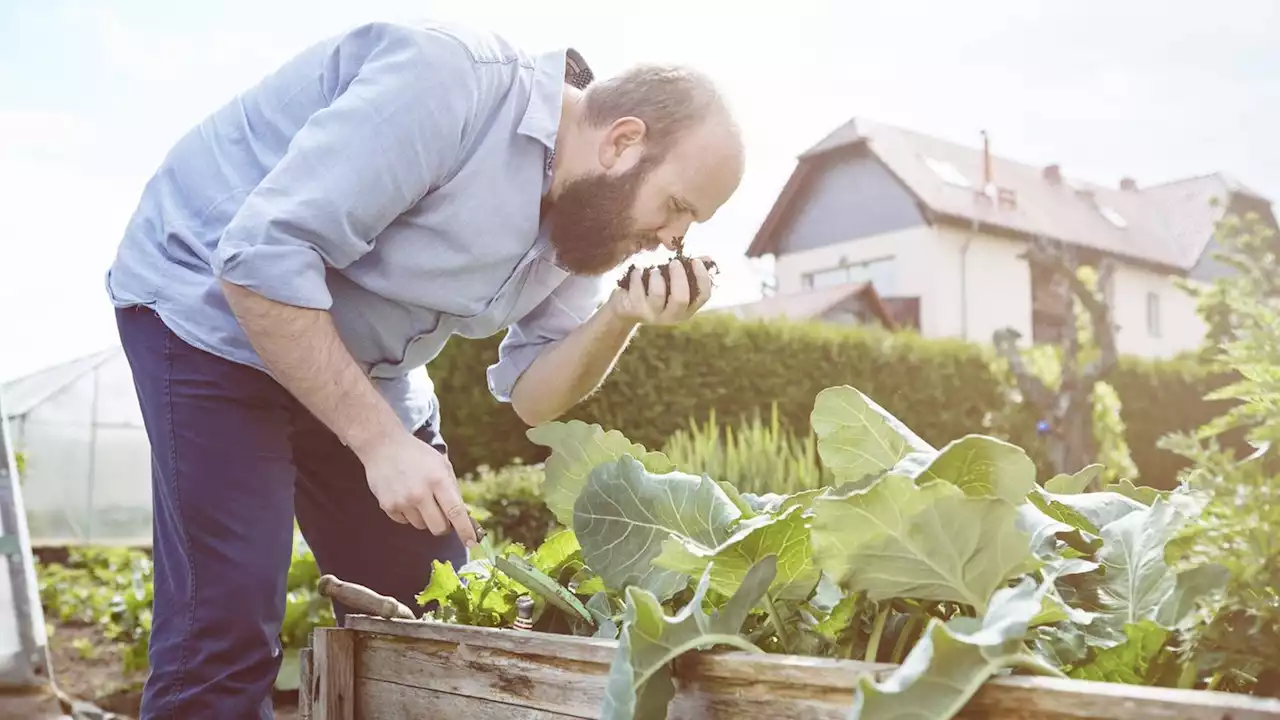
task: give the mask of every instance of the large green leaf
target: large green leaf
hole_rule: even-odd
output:
[[[916,477],[918,482],[941,480],[955,484],[971,497],[998,497],[1016,506],[1024,503],[1028,493],[1035,487],[1036,468],[1029,456],[1018,446],[988,436],[969,435],[946,445],[922,470]]]
[[[596,630],[593,637],[615,640],[618,636],[619,629],[614,619],[614,609],[607,593],[601,591],[594,594],[586,603],[586,607],[595,619]]]
[[[841,583],[875,601],[900,597],[965,603],[981,610],[993,593],[1005,581],[1036,567],[1028,534],[1017,528],[1018,508],[998,498],[966,496],[958,486],[937,480],[918,485],[910,478],[889,473],[868,489],[841,496],[828,496],[815,498],[812,526],[815,565]]]
[[[1019,528],[1030,536],[1030,545],[1034,554],[1041,559],[1050,560],[1061,557],[1055,540],[1060,538],[1073,548],[1084,554],[1091,554],[1101,546],[1101,539],[1091,535],[1052,517],[1032,503],[1023,503],[1017,507],[1018,517],[1017,524]]]
[[[674,471],[660,474],[651,473],[635,458],[625,455],[615,461],[601,465],[592,471],[575,504],[572,526],[581,545],[585,564],[601,576],[609,589],[620,591],[635,584],[665,600],[690,583],[688,574],[655,565],[653,561],[661,553],[664,542],[674,535],[705,547],[718,547],[729,539],[742,513],[718,484],[706,476],[697,476]]]
[[[1143,510],[1146,506],[1121,494],[1112,492],[1101,492],[1070,494],[1052,493],[1040,488],[1035,488],[1027,498],[1040,510],[1054,519],[1068,524],[1089,536],[1096,537],[1100,535],[1100,528],[1131,513]]]
[[[449,563],[433,559],[429,583],[415,598],[418,604],[425,606],[433,602],[439,605],[439,614],[450,617],[465,613],[470,609],[466,590],[454,567]]]
[[[732,595],[744,581],[750,569],[767,556],[776,556],[778,568],[769,592],[775,599],[802,600],[808,597],[819,581],[820,571],[811,563],[812,555],[808,522],[801,505],[790,505],[778,515],[761,517],[740,524],[738,530],[721,545],[711,548],[699,544],[689,538],[673,536],[666,540],[662,553],[653,561],[657,566],[698,577],[711,566],[710,584],[713,589],[726,596]]]
[[[635,457],[653,472],[669,472],[675,467],[663,453],[652,451],[632,442],[616,430],[605,431],[597,424],[588,424],[578,420],[571,420],[566,422],[554,421],[531,428],[525,433],[533,443],[550,448],[552,452],[545,464],[544,500],[547,506],[562,525],[571,528],[574,504],[591,471],[599,465],[615,461],[625,454]]]
[[[516,555],[495,557],[495,566],[519,583],[570,615],[575,615],[586,622],[594,625],[595,621],[593,616],[575,595],[523,558]]]
[[[1053,624],[1068,621],[1076,625],[1088,625],[1095,619],[1096,613],[1072,606],[1060,594],[1056,582],[1057,578],[1094,572],[1100,567],[1098,563],[1078,558],[1072,559],[1057,558],[1046,563],[1042,571],[1046,590],[1043,596],[1042,609],[1031,622],[1032,626]]]
[[[761,560],[748,571],[738,590],[722,608],[709,614],[702,607],[710,581],[710,569],[701,577],[691,601],[673,617],[666,616],[658,597],[633,585],[626,590],[626,606],[620,643],[611,666],[601,716],[602,720],[664,720],[667,716],[667,707],[674,694],[674,685],[670,675],[670,663],[686,652],[725,644],[752,653],[760,650],[740,635],[744,621],[763,596],[773,580],[776,570],[776,557],[770,556]]]
[[[1136,486],[1129,478],[1125,478],[1106,486],[1104,490],[1118,493],[1149,506],[1159,498],[1167,498],[1171,492],[1158,490],[1148,486]]]
[[[578,541],[572,530],[565,528],[550,534],[528,559],[533,566],[544,573],[555,575],[567,565],[572,564],[581,549]]]
[[[1086,663],[1070,669],[1067,674],[1076,679],[1139,685],[1148,685],[1153,663],[1169,638],[1169,631],[1152,621],[1145,620],[1123,626],[1125,640],[1121,643],[1096,652]]]
[[[879,682],[868,676],[859,679],[850,720],[948,720],[955,716],[990,677],[1003,669],[1018,666],[1047,674],[1059,674],[1026,649],[1024,642],[1029,623],[1041,608],[1044,588],[1025,578],[1017,587],[1000,589],[991,597],[988,610],[982,618],[957,617],[945,623],[933,617],[920,639],[899,667]]]
[[[1179,517],[1170,504],[1158,499],[1153,506],[1129,514],[1105,526],[1101,531],[1104,544],[1097,557],[1105,569],[1105,577],[1098,587],[1099,603],[1104,614],[1116,617],[1124,624],[1136,623],[1144,619],[1154,619],[1163,604],[1173,597],[1176,587],[1176,579],[1165,561],[1165,546],[1177,530]]]
[[[1077,494],[1084,493],[1088,487],[1101,473],[1105,469],[1103,465],[1095,463],[1087,466],[1074,474],[1060,474],[1049,480],[1044,484],[1045,490],[1050,493],[1061,494]]]
[[[933,453],[934,449],[898,420],[861,392],[849,386],[838,386],[823,390],[817,395],[811,415],[811,425],[818,439],[818,452],[824,466],[831,470],[837,483],[857,481],[868,475],[891,468],[911,452]]]
[[[1110,628],[1117,629],[1149,620],[1166,629],[1174,629],[1192,613],[1199,599],[1224,586],[1230,577],[1225,568],[1215,565],[1200,566],[1175,574],[1166,562],[1166,546],[1187,519],[1173,502],[1158,497],[1150,507],[1129,514],[1102,528],[1103,546],[1096,557],[1106,570],[1096,587],[1100,611],[1110,620]]]

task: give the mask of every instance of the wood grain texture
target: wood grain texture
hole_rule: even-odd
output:
[[[570,716],[483,699],[440,692],[431,692],[390,682],[362,678],[358,685],[357,694],[360,720],[421,720],[428,718],[479,720],[573,720]]]
[[[312,669],[312,657],[313,651],[311,647],[299,649],[299,673],[298,706],[299,720],[312,720],[312,700],[315,696],[315,692],[313,680],[315,676]]]
[[[460,645],[439,641],[380,636],[369,636],[364,639],[360,657],[359,681],[376,680],[429,689],[433,691],[492,700],[580,718],[596,718],[603,699],[609,665],[596,662],[585,662],[561,657],[514,652],[510,650],[464,644]]]
[[[312,716],[317,720],[353,720],[357,717],[355,702],[355,686],[357,658],[356,631],[345,628],[326,627],[315,629],[313,637],[313,671],[315,675],[317,690],[312,702]]]
[[[514,718],[597,718],[617,642],[539,633],[349,616],[346,627],[359,636],[354,684],[361,699],[386,691],[395,693],[397,700],[374,699],[383,715],[361,713],[360,718],[408,717],[395,708],[408,706],[428,715],[447,717],[467,699],[494,704],[493,714],[516,708],[530,715],[480,714],[475,717]],[[894,666],[846,660],[716,650],[684,655],[674,663],[677,693],[670,706],[670,720],[742,720],[747,717],[766,717],[781,720],[847,720],[857,680],[868,674],[882,676]],[[1280,701],[1229,694],[1007,675],[987,682],[957,717],[962,719],[997,718],[1019,720],[1280,720]],[[425,707],[440,707],[440,714],[424,712]]]
[[[583,662],[610,663],[618,645],[616,641],[527,631],[454,625],[432,622],[387,619],[362,615],[348,615],[345,620],[345,627],[358,631],[409,638],[440,641],[452,644],[462,644],[505,650],[521,654],[555,656]]]

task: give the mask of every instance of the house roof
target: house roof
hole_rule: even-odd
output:
[[[1020,236],[1049,238],[1123,258],[1185,272],[1194,266],[1211,240],[1215,223],[1222,217],[1229,194],[1244,194],[1266,201],[1265,197],[1220,173],[1132,189],[1104,186],[1064,176],[1058,182],[1047,178],[1045,168],[991,155],[991,184],[1012,196],[1014,203],[1005,203],[991,193],[984,194],[984,150],[857,117],[841,126],[801,155],[798,166],[748,250],[748,256],[760,256],[776,250],[777,231],[804,185],[804,178],[832,153],[863,148],[878,160],[912,193],[924,210],[938,220],[980,225]],[[1224,202],[1211,206],[1212,197]],[[965,183],[948,182],[948,176]]]
[[[786,319],[799,321],[815,319],[844,302],[856,297],[862,300],[866,306],[886,328],[893,328],[896,324],[891,314],[878,294],[870,283],[839,285],[796,293],[769,296],[756,301],[738,305],[717,308],[708,312],[726,313],[745,320],[761,320]]]
[[[23,416],[48,399],[123,351],[119,346],[48,367],[7,382],[0,389],[0,407],[7,418]]]

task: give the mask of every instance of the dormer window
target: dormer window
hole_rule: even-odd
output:
[[[1127,221],[1114,209],[1108,206],[1100,206],[1099,209],[1100,214],[1115,226],[1122,229],[1127,228]]]
[[[935,174],[940,179],[944,182],[951,185],[964,188],[972,188],[972,185],[963,173],[962,173],[951,163],[939,160],[927,156],[923,158],[925,163]]]

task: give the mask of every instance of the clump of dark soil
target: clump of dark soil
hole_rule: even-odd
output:
[[[688,283],[690,302],[696,302],[700,299],[701,295],[693,269],[693,259],[684,255],[683,241],[676,241],[676,259],[682,263]],[[672,265],[668,262],[658,265],[652,265],[643,269],[640,275],[646,291],[649,292],[651,279],[654,272],[660,273],[663,279],[666,290],[666,299],[670,298],[672,289],[670,272]],[[631,284],[631,275],[638,267],[633,263],[618,282],[618,286],[623,289],[629,289]],[[708,271],[714,276],[719,269],[714,260],[709,260],[705,264]]]

